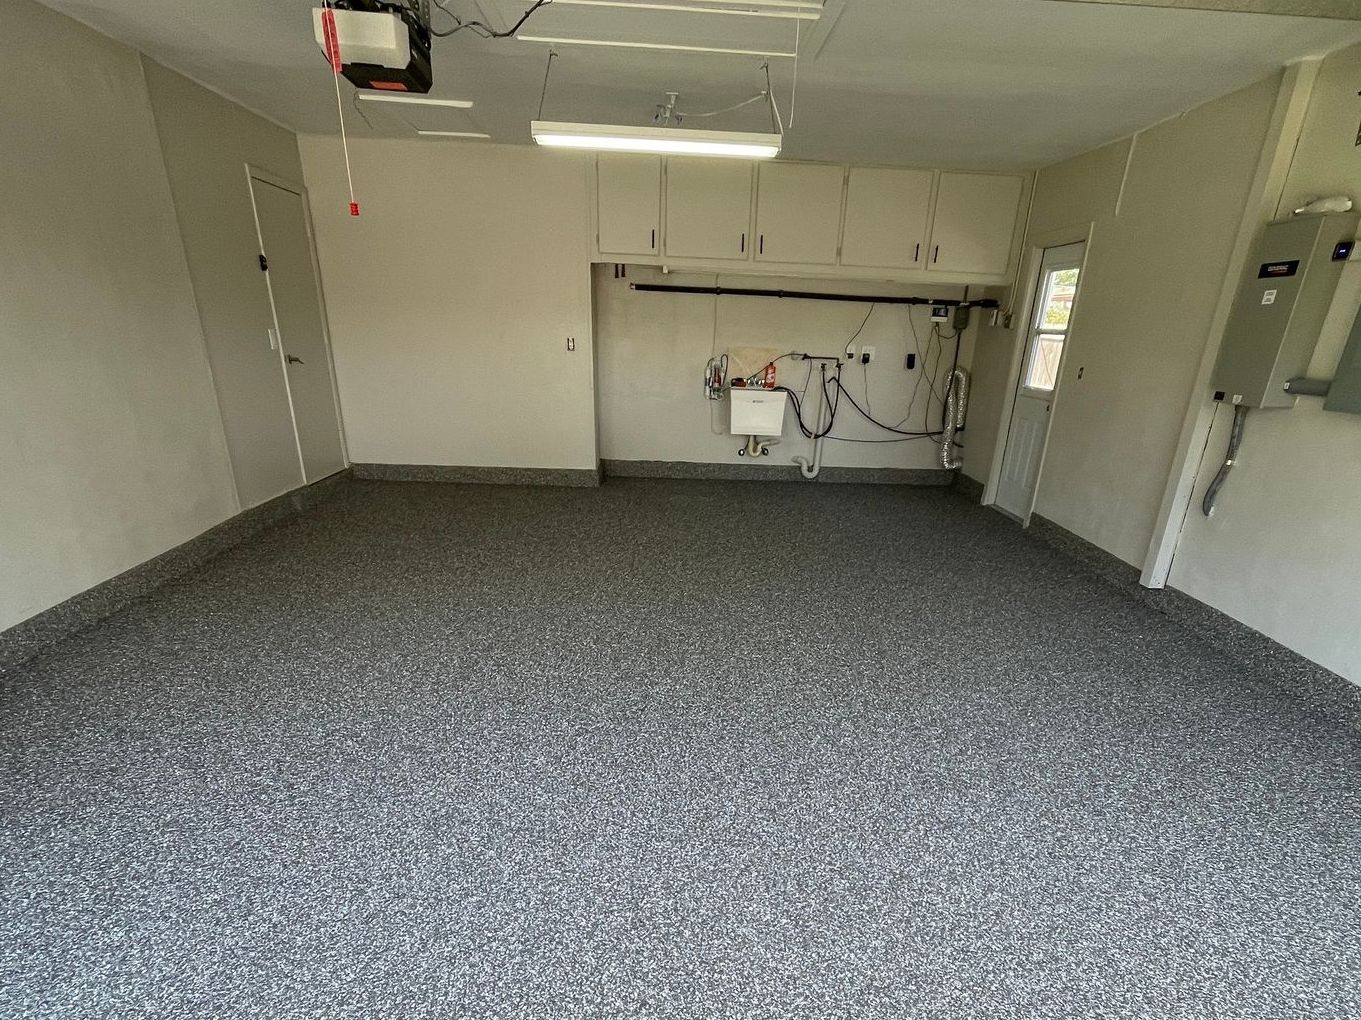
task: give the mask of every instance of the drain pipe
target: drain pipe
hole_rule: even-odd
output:
[[[965,426],[969,386],[969,375],[964,369],[957,369],[952,373],[947,389],[943,431],[941,439],[941,464],[944,469],[953,471],[962,467],[962,459],[955,456],[955,434]]]
[[[821,380],[816,397],[818,402],[817,413],[815,418],[813,458],[810,463],[808,458],[801,455],[793,457],[792,461],[799,466],[802,477],[809,480],[816,479],[820,471],[824,434],[822,423],[826,380],[826,363],[820,363],[819,368]]]

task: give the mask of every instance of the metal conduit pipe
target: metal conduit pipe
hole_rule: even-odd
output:
[[[1202,513],[1208,517],[1212,515],[1218,495],[1236,462],[1237,455],[1242,442],[1248,407],[1238,404],[1234,409],[1234,417],[1225,460],[1206,492],[1202,502]]]
[[[955,457],[954,441],[956,432],[964,427],[967,410],[969,383],[968,373],[963,369],[956,369],[951,375],[947,388],[944,426],[941,441],[941,466],[948,470],[956,470],[962,467],[962,459]]]

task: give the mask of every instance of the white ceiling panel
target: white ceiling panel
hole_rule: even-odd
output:
[[[784,153],[787,157],[988,169],[1030,169],[1076,154],[1258,80],[1292,61],[1361,41],[1361,22],[1047,0],[829,0],[821,18],[800,28],[797,99]],[[313,40],[308,0],[47,0],[49,4],[299,131],[327,133],[336,131],[336,107],[328,65]],[[559,45],[545,106],[549,119],[646,125],[667,91],[678,91],[683,111],[714,111],[751,96],[765,86],[759,56]],[[549,46],[511,39],[491,40],[464,31],[434,43],[435,95],[475,100],[473,111],[442,114],[430,129],[487,131],[498,142],[527,144],[540,98]],[[738,40],[748,49],[755,18],[549,4],[527,21],[525,33],[612,32],[631,39]],[[460,16],[514,21],[527,5],[513,0],[444,0]],[[706,127],[764,131],[769,124],[758,106],[705,122]],[[773,82],[787,119],[793,91],[794,60],[771,60]],[[411,123],[376,117],[367,109],[373,128],[348,115],[357,132],[410,137]],[[779,20],[772,34],[792,44],[792,24]],[[677,0],[677,5],[700,6],[708,0]],[[437,26],[453,23],[436,11]]]

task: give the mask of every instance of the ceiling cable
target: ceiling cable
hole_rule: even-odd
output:
[[[552,0],[538,0],[522,14],[511,27],[503,31],[498,31],[481,21],[472,20],[464,21],[456,15],[446,6],[447,0],[435,0],[435,5],[455,22],[454,26],[446,30],[440,31],[429,28],[431,36],[444,38],[466,29],[485,39],[497,39],[513,37],[533,13],[552,2]]]
[[[794,125],[799,63],[801,21],[796,19],[795,24],[796,29],[793,59],[793,78],[791,88],[791,96],[789,108],[789,119],[788,126],[792,129]]]
[[[756,95],[731,106],[715,111],[700,113],[676,113],[678,120],[708,118],[732,112],[761,101],[767,99],[767,92],[763,91]]]
[[[767,87],[766,94],[769,99],[772,124],[776,134],[783,135],[784,129],[773,89],[771,84],[769,64],[768,60],[762,64],[765,74]]]
[[[344,119],[342,94],[339,82],[343,66],[341,51],[332,0],[325,0],[322,15],[323,34],[326,54],[333,71],[341,137],[349,194],[349,212],[351,217],[358,217],[361,209],[355,198],[351,165]]]
[[[536,119],[541,121],[543,118],[543,113],[553,60],[558,56],[554,49],[550,48],[548,54],[540,101],[538,108],[538,114]]]

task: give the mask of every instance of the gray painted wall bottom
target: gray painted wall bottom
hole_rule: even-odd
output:
[[[779,482],[806,482],[796,465],[752,463],[712,463],[690,462],[603,460],[602,465],[604,476],[626,477]],[[943,469],[914,469],[823,467],[815,481],[825,483],[914,485],[919,486],[950,486],[954,473]]]
[[[190,540],[89,589],[0,633],[0,671],[16,666],[65,639],[87,629],[140,598],[195,569],[265,529],[300,514],[332,496],[351,474],[347,470],[287,493],[238,514]]]

